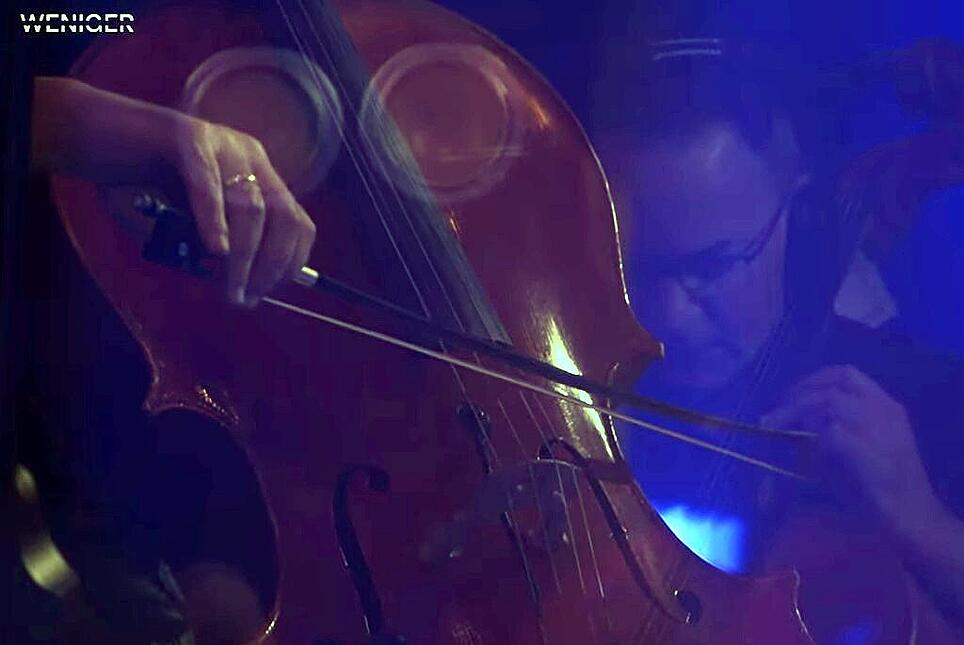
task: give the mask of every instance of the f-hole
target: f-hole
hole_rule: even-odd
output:
[[[344,470],[339,476],[333,498],[333,512],[337,538],[341,552],[359,597],[367,630],[371,636],[370,643],[380,645],[402,645],[407,642],[404,638],[385,632],[384,617],[380,598],[351,518],[349,498],[349,486],[362,475],[368,489],[380,493],[386,493],[390,486],[390,478],[385,470],[372,466],[357,465]]]

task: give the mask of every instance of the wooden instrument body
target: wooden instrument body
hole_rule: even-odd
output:
[[[274,601],[268,627],[279,643],[370,643],[355,584],[340,551],[333,505],[343,475],[354,482],[346,488],[351,519],[380,599],[385,622],[376,635],[398,634],[414,643],[810,643],[795,606],[797,578],[792,574],[757,579],[729,576],[702,562],[676,539],[649,505],[621,459],[609,422],[592,411],[482,377],[343,331],[268,304],[247,312],[223,304],[214,285],[144,261],[138,244],[111,215],[103,189],[81,181],[57,177],[54,197],[79,258],[144,351],[153,379],[144,407],[150,415],[182,408],[215,420],[242,447],[258,480],[275,529],[275,579],[256,581]],[[638,373],[659,347],[639,326],[626,301],[611,199],[597,159],[573,116],[537,74],[496,39],[445,10],[419,2],[366,1],[341,3],[339,13],[362,57],[372,71],[405,48],[428,42],[481,46],[501,60],[515,83],[514,114],[524,125],[521,151],[492,188],[445,207],[452,228],[514,344],[521,351],[600,380]],[[227,48],[262,46],[267,40],[256,15],[212,5],[169,6],[138,17],[135,35],[100,42],[75,67],[74,75],[93,86],[176,108],[187,77],[209,56]],[[634,560],[656,588],[644,591],[622,555],[584,476],[573,469],[557,468],[567,526],[563,545],[543,548],[540,523],[523,521],[539,509],[519,509],[517,521],[524,546],[519,554],[501,521],[482,522],[443,563],[426,557],[436,531],[467,510],[493,475],[529,467],[547,438],[563,438],[592,461],[626,531]],[[381,278],[363,261],[368,250],[352,229],[352,202],[323,184],[300,197],[321,232],[310,264],[337,278],[377,290]],[[288,285],[273,295],[283,301],[391,333],[392,319],[323,294]],[[690,625],[668,615],[654,595],[673,602],[676,589],[684,589],[700,599],[701,619]],[[485,411],[490,423],[486,445],[458,413],[467,401]],[[370,491],[352,470],[359,465],[381,469],[390,477],[387,492]]]

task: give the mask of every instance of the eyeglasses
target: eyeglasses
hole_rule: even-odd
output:
[[[721,252],[713,248],[682,258],[675,258],[663,260],[647,259],[642,260],[642,268],[647,280],[660,279],[674,279],[695,296],[702,294],[728,274],[739,264],[749,265],[760,255],[772,236],[794,193],[790,193],[781,200],[779,206],[761,230],[738,252]]]

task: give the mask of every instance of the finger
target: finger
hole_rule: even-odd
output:
[[[782,407],[775,410],[761,418],[760,425],[770,428],[814,432],[818,435],[819,440],[808,446],[802,457],[807,460],[814,460],[812,464],[825,463],[828,456],[839,454],[838,439],[834,435],[838,430],[830,419],[822,418],[819,408],[812,405],[795,404]]]
[[[773,409],[759,418],[760,425],[766,428],[785,430],[803,430],[812,428],[817,406],[813,405],[805,406],[797,402],[790,402]]]
[[[229,258],[226,283],[228,298],[237,304],[244,304],[247,296],[250,274],[264,233],[266,205],[260,190],[256,184],[244,182],[225,189],[224,196],[229,227],[231,253]],[[234,175],[221,173],[229,177]]]
[[[182,169],[182,176],[200,237],[208,251],[216,255],[228,255],[230,246],[229,235],[224,206],[220,168],[213,150],[203,134],[193,129],[190,141],[186,143]]]
[[[302,223],[303,231],[297,242],[294,257],[288,271],[289,279],[294,280],[299,276],[302,268],[308,265],[311,251],[313,247],[316,236],[316,227],[314,223],[299,205],[298,207],[302,215]]]
[[[801,382],[784,391],[778,398],[776,407],[783,407],[802,400],[807,399],[840,395],[852,396],[835,383],[827,383]]]
[[[846,451],[859,444],[868,440],[867,433],[861,418],[860,405],[855,405],[852,396],[838,392],[821,391],[814,392],[809,396],[803,396],[775,410],[761,418],[761,424],[767,427],[782,429],[799,429],[817,433],[838,451],[842,450]]]
[[[267,213],[264,237],[256,256],[250,277],[246,305],[253,306],[284,277],[290,268],[297,249],[298,238],[300,237],[300,224],[297,217],[291,210],[290,205],[278,203],[282,201],[276,197],[268,200]]]
[[[876,387],[876,383],[857,368],[851,365],[833,365],[820,368],[797,383],[791,390],[799,388],[814,387],[835,387],[855,393],[863,393],[869,387]]]
[[[291,238],[292,246],[290,253],[285,254],[279,250],[276,257],[265,256],[265,272],[264,283],[257,286],[255,297],[260,298],[284,278],[295,279],[300,273],[301,268],[306,265],[314,241],[316,229],[314,223],[290,192],[287,186],[275,170],[262,147],[259,145],[254,148],[255,163],[269,197],[268,227],[271,232],[275,220],[291,230],[282,230],[282,234]],[[261,257],[256,262],[254,273],[258,274]],[[263,249],[261,253],[267,253],[267,249]]]
[[[830,420],[849,421],[854,415],[848,410],[847,396],[838,390],[831,388],[814,388],[797,392],[793,397],[760,418],[760,422],[766,427],[789,429],[802,427],[823,430]]]

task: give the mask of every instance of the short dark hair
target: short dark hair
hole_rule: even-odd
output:
[[[770,138],[778,106],[771,90],[748,70],[729,55],[674,54],[668,51],[668,57],[646,61],[639,83],[638,103],[635,109],[639,133],[645,137],[689,130],[706,122],[726,122],[732,124],[752,147],[758,150],[765,146]]]
[[[779,78],[779,65],[774,65],[775,53],[762,51],[759,45],[705,38],[679,38],[635,46],[636,51],[626,50],[608,63],[611,67],[599,82],[592,112],[593,128],[619,131],[641,141],[687,136],[713,125],[723,124],[732,126],[752,149],[762,154],[772,153],[787,158],[788,150],[771,150],[772,144],[793,148],[788,154],[799,157],[796,141],[799,129]],[[776,139],[781,123],[789,125],[793,135],[781,142]]]

